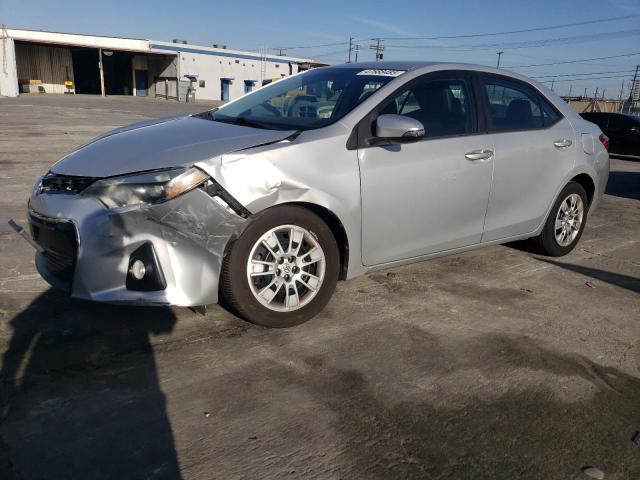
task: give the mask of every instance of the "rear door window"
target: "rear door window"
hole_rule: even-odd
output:
[[[489,79],[484,81],[484,87],[489,104],[491,118],[494,131],[498,132],[539,129],[552,125],[562,118],[555,108],[532,88],[518,82],[512,82],[507,79]]]

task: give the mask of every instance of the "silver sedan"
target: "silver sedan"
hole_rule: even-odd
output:
[[[103,302],[195,306],[217,303],[220,299],[244,319],[267,326],[282,327],[302,323],[317,314],[328,303],[338,279],[350,279],[370,271],[505,242],[530,238],[539,252],[558,257],[572,251],[584,230],[588,212],[594,210],[603,194],[609,170],[608,139],[546,87],[514,73],[481,66],[437,63],[381,62],[320,68],[280,80],[210,112],[144,122],[111,131],[64,157],[36,182],[28,207],[37,268],[44,279],[75,297]]]

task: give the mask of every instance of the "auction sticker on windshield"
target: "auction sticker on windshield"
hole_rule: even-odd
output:
[[[406,70],[402,70],[380,69],[367,69],[359,72],[357,75],[380,76],[397,77],[402,74],[406,72]]]

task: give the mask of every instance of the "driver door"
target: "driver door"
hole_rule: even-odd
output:
[[[381,114],[396,114],[409,116],[420,121],[425,128],[425,138],[415,142],[357,148],[361,177],[363,264],[369,266],[412,258],[476,244],[481,240],[492,179],[493,163],[493,144],[490,136],[484,133],[484,123],[477,113],[472,75],[465,72],[450,71],[429,74],[409,82],[381,104],[365,121],[371,122],[366,128],[375,130],[375,118]]]

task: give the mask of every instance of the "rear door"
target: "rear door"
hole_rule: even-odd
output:
[[[531,85],[512,78],[489,74],[480,76],[495,148],[493,185],[482,240],[484,242],[507,238],[532,232],[540,225],[566,174],[571,170],[576,158],[576,137],[571,123]]]

